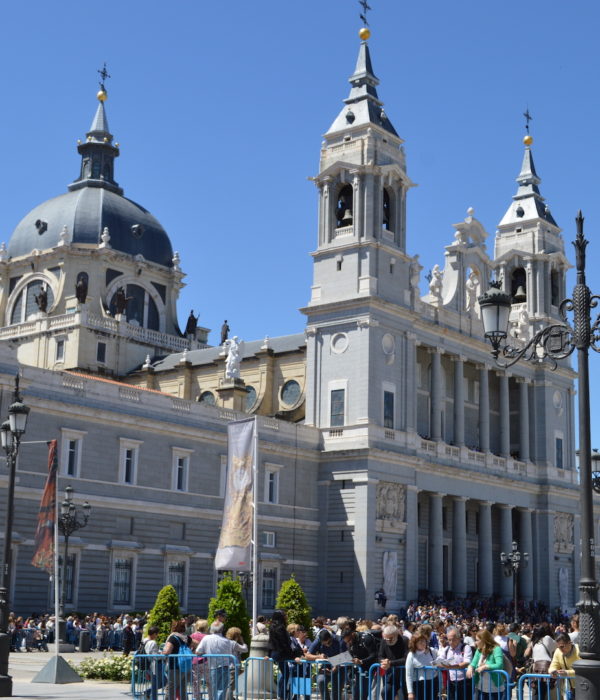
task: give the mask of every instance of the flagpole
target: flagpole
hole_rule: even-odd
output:
[[[55,502],[54,542],[54,582],[55,634],[55,656],[59,657],[59,531],[58,524],[60,515],[59,510],[58,485],[58,471],[56,477]]]
[[[256,625],[257,623],[258,599],[258,510],[257,506],[258,502],[258,460],[259,456],[258,449],[258,432],[257,417],[255,414],[254,421],[254,448],[253,471],[253,537],[252,560],[252,633],[254,637],[257,633]]]

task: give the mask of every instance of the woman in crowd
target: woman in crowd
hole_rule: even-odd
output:
[[[554,639],[547,634],[547,630],[543,626],[539,625],[534,628],[530,642],[525,652],[525,658],[531,658],[533,663],[531,669],[532,674],[547,674],[551,663],[556,646]],[[549,693],[549,682],[544,679],[531,679],[531,692],[532,700],[547,700]]]
[[[180,668],[180,659],[176,657],[184,646],[191,647],[192,639],[185,634],[187,625],[185,618],[173,622],[171,628],[171,633],[166,642],[162,651],[163,654],[168,657],[167,662],[167,683],[165,687],[165,698],[169,700],[176,700],[177,697],[182,698],[187,698],[187,684],[190,679],[185,672],[182,672]]]
[[[503,673],[493,673],[497,671],[504,671],[504,657],[502,649],[497,643],[489,630],[485,629],[478,632],[476,639],[476,651],[472,661],[467,670],[467,678],[474,678],[474,686],[478,691],[479,700],[497,700],[505,690],[506,678]]]
[[[409,652],[406,658],[406,667],[405,672],[408,700],[437,700],[439,689],[438,671],[434,667],[437,654],[429,646],[429,636],[418,630],[411,638],[409,642]]]
[[[279,670],[277,696],[279,700],[286,700],[287,696],[288,678],[288,666],[287,662],[293,660],[294,656],[291,641],[286,626],[287,621],[285,612],[279,610],[275,610],[272,616],[269,628],[269,655],[278,666]]]
[[[234,647],[233,654],[237,660],[237,665],[231,664],[229,667],[229,684],[227,694],[227,700],[234,700],[236,687],[236,676],[243,671],[243,667],[241,665],[241,651]],[[226,633],[226,638],[235,642],[241,647],[246,645],[245,644],[240,627],[230,627]]]
[[[560,687],[567,699],[574,697],[575,687],[575,671],[573,668],[573,664],[580,659],[579,650],[578,646],[572,642],[567,633],[561,633],[556,638],[556,647],[549,668],[550,674],[556,679],[564,678],[569,680],[563,680]]]
[[[196,656],[192,662],[192,676],[194,692],[194,698],[199,700],[201,698],[203,689],[202,687],[203,683],[209,691],[210,687],[210,675],[208,672],[208,665],[203,657]],[[205,619],[197,619],[193,626],[194,631],[191,635],[191,639],[197,646],[208,633],[208,621]]]

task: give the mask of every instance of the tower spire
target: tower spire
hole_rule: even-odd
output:
[[[536,171],[531,147],[533,143],[533,138],[529,132],[529,123],[532,118],[527,109],[524,115],[526,122],[526,134],[523,141],[525,148],[520,171],[516,179],[518,186],[517,192],[513,197],[513,201],[499,225],[500,228],[513,224],[519,224],[536,219],[541,219],[557,227],[557,225],[539,190],[541,180]]]
[[[82,157],[80,177],[68,187],[72,190],[87,186],[103,187],[122,194],[123,192],[114,178],[114,159],[119,156],[118,144],[113,144],[113,136],[110,132],[105,107],[105,103],[108,97],[105,82],[110,76],[107,71],[105,63],[102,69],[97,72],[101,75],[100,88],[96,96],[99,103],[84,143],[79,142],[78,151]]]

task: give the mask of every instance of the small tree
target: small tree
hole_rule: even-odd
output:
[[[230,574],[227,572],[218,584],[217,589],[216,596],[209,601],[208,621],[210,625],[214,621],[216,610],[223,609],[227,612],[226,628],[237,627],[241,630],[245,642],[249,644],[251,639],[250,630],[250,620],[242,590],[241,582],[236,579],[232,579]]]
[[[294,573],[290,578],[282,583],[277,597],[276,604],[277,608],[285,611],[287,615],[288,623],[294,623],[303,625],[311,637],[311,609],[308,603],[304,592],[301,586],[295,579]]]
[[[149,614],[148,621],[148,627],[155,625],[159,628],[159,633],[157,639],[158,644],[165,642],[171,631],[171,626],[173,621],[181,618],[178,596],[175,589],[172,585],[167,585],[160,590],[157,596],[154,606]]]

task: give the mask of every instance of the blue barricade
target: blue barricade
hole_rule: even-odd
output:
[[[575,683],[575,677],[554,677],[548,674],[523,674],[518,681],[518,700],[570,700],[574,693]]]

